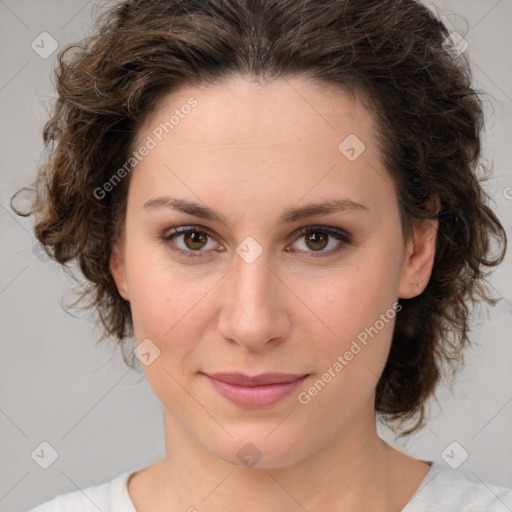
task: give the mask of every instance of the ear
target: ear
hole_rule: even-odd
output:
[[[408,241],[405,251],[405,255],[398,292],[399,298],[409,299],[421,294],[429,281],[433,267],[436,245],[436,240],[438,228],[438,220],[422,220],[416,222],[413,231],[413,235],[412,239]]]
[[[118,240],[112,244],[109,266],[112,275],[117,287],[119,293],[125,300],[129,301],[129,298],[127,286],[124,258],[122,248]]]

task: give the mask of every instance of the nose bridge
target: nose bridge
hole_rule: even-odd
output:
[[[236,258],[234,268],[231,274],[231,281],[230,286],[233,293],[234,305],[243,309],[246,315],[256,311],[265,306],[269,307],[272,300],[272,296],[275,292],[275,278],[269,267],[269,259],[268,252],[262,250],[260,254],[255,257],[247,258],[239,253]]]
[[[220,335],[225,339],[236,342],[248,350],[255,350],[271,340],[284,339],[286,335],[286,330],[289,326],[286,318],[283,299],[279,291],[279,281],[274,275],[270,268],[270,258],[266,251],[261,251],[257,257],[252,258],[236,255],[233,268],[228,277],[224,291],[223,309],[220,313],[219,326]]]

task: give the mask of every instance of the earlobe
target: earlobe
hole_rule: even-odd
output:
[[[127,287],[125,269],[124,260],[121,248],[118,242],[112,244],[110,259],[109,264],[110,271],[116,284],[119,293],[124,299],[128,301],[129,297]]]
[[[431,275],[434,263],[438,225],[438,220],[425,220],[416,224],[414,228],[413,237],[407,245],[406,251],[398,293],[399,298],[407,299],[420,295],[426,287]]]

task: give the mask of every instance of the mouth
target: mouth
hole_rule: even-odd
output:
[[[283,399],[295,390],[310,374],[299,374],[270,373],[253,376],[249,376],[238,373],[215,373],[213,374],[204,374],[207,378],[213,387],[219,394],[237,405],[245,407],[258,408],[270,406],[275,404]]]

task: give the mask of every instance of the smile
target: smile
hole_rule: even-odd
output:
[[[267,374],[251,377],[241,374],[229,373],[223,374],[214,374],[206,376],[216,391],[225,398],[240,406],[247,407],[259,408],[273,405],[283,399],[295,390],[309,375],[296,375],[277,373]]]

